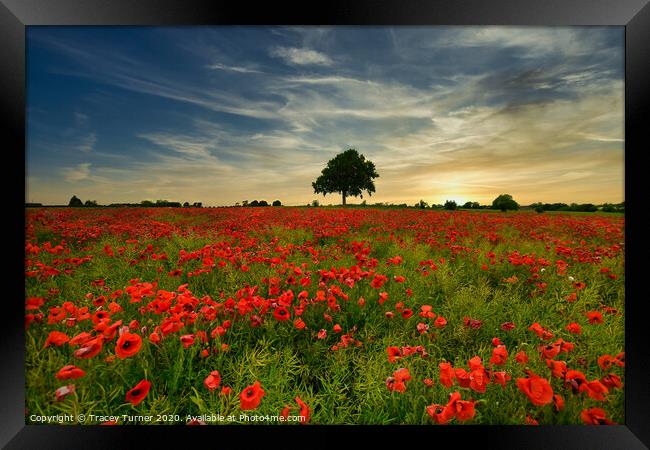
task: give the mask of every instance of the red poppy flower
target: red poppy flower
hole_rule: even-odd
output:
[[[516,381],[517,386],[530,400],[535,406],[544,406],[552,401],[553,391],[549,381],[538,376],[533,376],[529,378],[518,378]]]
[[[475,415],[475,402],[471,401],[458,400],[455,404],[456,418],[460,421],[464,421],[471,420]]]
[[[432,310],[432,306],[430,305],[422,305],[421,307],[421,311],[419,314],[420,317],[432,319],[436,317],[436,315]]]
[[[87,342],[89,341],[93,338],[91,334],[87,332],[83,332],[79,334],[70,339],[69,344],[72,345],[82,345]]]
[[[568,370],[565,376],[565,386],[571,388],[574,394],[578,394],[580,391],[581,385],[587,382],[585,375],[581,372],[576,370]]]
[[[622,367],[626,366],[625,365],[625,352],[620,352],[614,359],[614,363],[619,366]]]
[[[578,290],[584,289],[586,286],[587,285],[583,282],[574,282],[573,285],[574,288]]]
[[[85,372],[81,369],[73,365],[66,365],[57,372],[56,378],[60,380],[69,379],[77,379],[85,375]]]
[[[73,352],[73,355],[78,358],[89,359],[95,356],[102,350],[103,344],[103,336],[99,335],[93,339],[87,341],[78,349]]]
[[[466,316],[463,318],[465,327],[468,327],[474,329],[479,329],[483,323],[479,320],[473,319]]]
[[[451,364],[447,362],[443,362],[439,364],[440,372],[440,383],[448,388],[453,385],[453,381],[456,377],[455,372]]]
[[[470,381],[469,387],[473,390],[480,393],[484,393],[488,384],[489,380],[485,373],[485,370],[481,368],[471,371],[469,375]]]
[[[430,378],[425,378],[423,381],[424,385],[428,387],[432,387],[434,385],[434,381]]]
[[[602,313],[598,311],[590,311],[586,313],[586,315],[590,324],[599,324],[603,323]]]
[[[408,319],[409,318],[413,315],[413,311],[412,310],[407,308],[402,311],[401,314],[404,319]]]
[[[564,409],[565,403],[563,397],[556,393],[553,397],[553,401],[555,409],[559,412],[560,411]]]
[[[218,388],[220,384],[221,380],[221,377],[219,371],[211,371],[209,375],[205,378],[204,383],[205,387],[210,391],[212,391]]]
[[[295,328],[300,330],[305,328],[306,326],[305,322],[300,318],[296,318],[293,323]]]
[[[598,380],[594,380],[581,384],[579,391],[581,392],[586,391],[590,398],[600,401],[605,401],[606,399],[605,395],[609,392],[606,386]]]
[[[580,325],[574,322],[572,323],[571,323],[566,327],[567,331],[568,331],[573,334],[581,334],[581,329]]]
[[[505,388],[506,382],[510,380],[511,376],[504,371],[500,371],[498,372],[493,372],[494,381],[496,384],[500,384],[503,388]]]
[[[581,411],[581,417],[584,424],[591,425],[611,425],[616,423],[607,418],[604,410],[600,408],[591,408]]]
[[[274,318],[279,321],[285,321],[289,319],[290,318],[290,314],[288,309],[282,306],[275,308],[274,314]]]
[[[192,334],[188,334],[190,335],[186,335],[180,336],[180,340],[182,344],[185,349],[189,348],[194,342],[196,337]]]
[[[439,316],[435,319],[434,323],[434,327],[437,328],[443,328],[446,326],[447,322],[447,321],[443,316]]]
[[[529,360],[528,356],[527,355],[524,351],[521,351],[516,354],[515,359],[518,363],[522,364],[526,364]]]
[[[536,333],[538,337],[539,337],[544,340],[552,339],[553,335],[550,331],[549,331],[543,328],[539,323],[535,322],[528,329]]]
[[[453,408],[436,404],[425,407],[426,411],[433,420],[437,423],[441,425],[445,425],[454,417],[455,411]]]
[[[338,324],[335,324],[333,328],[333,331],[336,333],[340,333],[342,331],[342,327]]]
[[[505,345],[499,345],[493,349],[492,356],[490,362],[496,365],[502,365],[506,362],[508,354]]]
[[[397,381],[407,381],[411,380],[410,371],[406,368],[400,368],[394,372],[393,375]]]
[[[131,403],[134,406],[136,406],[144,400],[150,390],[151,384],[148,380],[141,380],[137,385],[127,392],[126,397],[126,401]]]
[[[548,359],[552,359],[556,357],[560,352],[561,350],[561,346],[556,343],[552,343],[554,344],[550,344],[543,346],[539,347],[539,349],[541,353],[543,358]]]
[[[534,426],[539,425],[539,422],[535,419],[533,418],[529,415],[527,415],[525,420],[525,424]]]
[[[60,401],[64,400],[67,396],[75,392],[75,386],[73,385],[69,385],[67,386],[63,386],[56,389],[55,393],[55,397],[56,401]]]
[[[295,400],[298,404],[300,406],[300,410],[299,414],[301,417],[300,422],[301,424],[305,424],[309,422],[310,418],[311,411],[308,405],[301,400],[300,397],[296,396]]]
[[[406,381],[411,380],[411,376],[409,370],[405,368],[400,368],[394,372],[392,377],[387,377],[386,384],[387,388],[391,391],[396,391],[401,393],[405,392],[406,388]]]
[[[402,357],[402,354],[399,348],[395,346],[391,346],[387,347],[388,358],[389,362],[393,363],[394,362]]]
[[[481,358],[478,356],[473,356],[468,362],[469,367],[471,371],[484,368]]]
[[[551,369],[553,377],[558,378],[564,379],[568,370],[565,361],[558,361],[547,359],[546,362],[547,366]]]
[[[614,362],[614,357],[608,354],[604,354],[599,357],[597,361],[599,366],[602,368],[600,369],[606,370],[610,368]]]
[[[442,425],[446,424],[455,417],[460,421],[467,421],[474,417],[475,413],[475,402],[461,400],[460,392],[455,392],[450,395],[450,400],[444,407],[437,404],[431,405],[426,407],[426,411],[435,422]]]
[[[322,329],[318,332],[317,337],[319,339],[325,339],[327,336],[327,331],[324,329]]]
[[[142,338],[138,334],[127,332],[125,332],[118,338],[115,352],[118,357],[122,359],[133,356],[138,353],[141,347],[142,343]]]
[[[513,322],[503,322],[500,327],[504,331],[509,331],[513,330],[516,326]]]
[[[621,388],[623,384],[622,383],[620,377],[615,374],[611,373],[601,378],[601,380],[600,381],[606,386],[611,389],[616,388]]]
[[[461,387],[470,387],[471,380],[470,375],[469,371],[468,373],[464,368],[455,368],[454,371],[456,380]]]
[[[71,339],[64,333],[57,331],[51,331],[48,336],[43,347],[46,348],[51,345],[60,346],[64,344]]]
[[[154,344],[158,344],[161,340],[161,339],[160,335],[156,332],[154,332],[149,335],[149,341]]]
[[[211,331],[211,336],[213,339],[217,338],[217,336],[221,337],[225,335],[227,333],[227,329],[222,326],[217,326],[216,328]]]
[[[241,392],[240,397],[240,410],[252,410],[256,409],[259,405],[263,396],[265,395],[265,392],[261,386],[260,382],[256,381],[253,385],[249,385]]]

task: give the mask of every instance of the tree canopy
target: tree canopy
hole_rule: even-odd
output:
[[[373,179],[379,177],[375,169],[375,165],[354,149],[348,149],[329,161],[319,177],[312,184],[315,193],[321,193],[324,195],[331,193],[340,193],[342,196],[342,204],[346,205],[346,197],[350,196],[363,198],[363,191],[366,191],[370,196],[375,190]]]
[[[519,210],[519,204],[513,199],[511,195],[507,194],[500,194],[492,203],[493,208],[498,209],[502,211],[513,210]]]
[[[75,195],[73,195],[69,202],[69,207],[79,207],[84,206],[82,201]]]

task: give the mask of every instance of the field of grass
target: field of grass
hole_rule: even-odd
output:
[[[599,424],[624,422],[624,216],[453,211],[266,207],[205,209],[122,208],[114,209],[30,209],[26,211],[26,423],[193,424],[269,423],[280,424]]]

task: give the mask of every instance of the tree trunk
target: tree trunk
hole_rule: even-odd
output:
[[[345,192],[342,192],[342,204],[345,205],[346,205],[346,196]]]

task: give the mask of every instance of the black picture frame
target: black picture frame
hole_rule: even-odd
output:
[[[647,237],[642,215],[643,175],[642,157],[648,146],[646,119],[650,114],[650,0],[445,0],[355,0],[328,1],[317,4],[304,2],[299,6],[266,2],[256,5],[245,2],[218,3],[198,0],[112,0],[0,0],[0,72],[3,157],[8,158],[3,179],[5,193],[11,193],[4,222],[9,228],[3,244],[7,247],[5,279],[11,288],[2,301],[5,320],[1,330],[0,437],[0,444],[9,448],[130,448],[152,443],[152,437],[168,444],[175,441],[185,445],[206,445],[195,439],[224,443],[224,433],[247,446],[251,437],[266,439],[280,427],[246,427],[121,427],[24,425],[24,312],[21,298],[24,294],[24,266],[18,262],[24,255],[24,241],[15,237],[24,234],[24,197],[19,191],[21,167],[25,172],[25,27],[33,25],[222,25],[230,24],[371,25],[616,25],[625,27],[625,186],[626,216],[626,320],[625,424],[610,426],[538,426],[360,427],[290,427],[291,435],[280,438],[287,445],[311,445],[310,434],[316,430],[331,438],[333,444],[347,446],[348,434],[353,432],[363,439],[377,436],[394,445],[412,445],[412,436],[423,438],[431,445],[441,445],[441,438],[455,445],[479,445],[486,448],[545,448],[634,449],[650,447],[650,356],[647,317],[644,313],[644,277]]]

